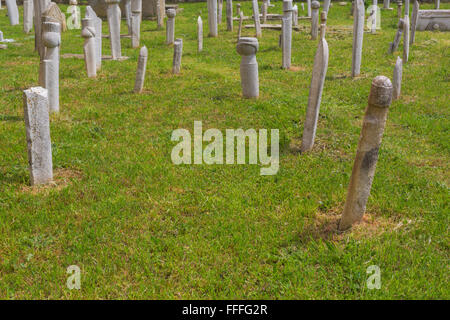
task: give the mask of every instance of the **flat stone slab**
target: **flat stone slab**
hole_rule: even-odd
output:
[[[282,25],[280,24],[261,24],[261,28],[264,29],[280,30],[282,29]],[[244,25],[244,28],[255,28],[255,26],[254,24],[250,24],[248,25]],[[293,26],[292,28],[298,31],[301,29],[299,26]]]
[[[431,31],[435,30],[444,31],[450,31],[450,10],[419,10],[418,15],[416,29],[418,31]]]
[[[84,54],[78,54],[66,53],[61,55],[61,58],[68,58],[83,59],[84,61]],[[112,56],[108,55],[103,55],[102,58],[102,60],[112,60]],[[127,56],[122,56],[118,59],[116,60],[121,61],[127,60],[130,58]]]

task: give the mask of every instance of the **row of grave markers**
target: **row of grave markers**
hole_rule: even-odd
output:
[[[24,109],[28,148],[30,175],[32,185],[48,183],[53,179],[51,145],[49,123],[49,112],[59,112],[59,49],[61,42],[61,23],[43,20],[42,13],[49,4],[47,0],[36,0],[35,13],[35,29],[43,30],[36,41],[36,47],[41,56],[39,79],[40,87],[34,87],[24,91]],[[409,29],[409,7],[405,5],[405,17],[399,21],[399,29],[388,51],[395,52],[403,32],[404,51],[402,60],[399,56],[394,66],[393,85],[387,77],[379,76],[373,80],[347,196],[339,229],[344,231],[362,218],[370,191],[389,107],[393,98],[398,99],[400,95],[403,62],[408,62],[409,44],[414,42],[414,31]],[[301,152],[307,152],[313,148],[320,107],[321,99],[328,66],[329,52],[325,36],[329,1],[325,1],[319,28],[318,23],[318,2],[314,0],[311,4],[311,38],[315,39],[319,29],[320,33],[317,50],[315,55],[302,141]],[[257,98],[259,94],[259,77],[256,56],[259,47],[258,38],[261,34],[257,1],[253,0],[253,14],[255,22],[256,37],[240,37],[243,17],[243,12],[239,10],[239,25],[237,51],[242,57],[240,67],[242,93],[245,98]],[[88,77],[96,77],[96,72],[101,66],[101,20],[90,7],[86,7],[86,18],[82,19],[82,29],[81,34],[84,39],[83,50]],[[355,0],[354,9],[354,26],[352,76],[358,76],[360,71],[364,25],[364,4],[362,0]],[[283,50],[282,67],[288,70],[290,63],[294,10],[291,0],[284,0],[283,5],[281,45]],[[120,9],[118,5],[119,0],[107,0],[108,8],[107,13],[112,56],[116,60],[121,57],[120,38]],[[172,73],[180,73],[183,43],[182,39],[175,39],[175,9],[167,9],[166,43],[174,46],[173,64]],[[142,0],[131,0],[132,14],[131,23],[132,47],[139,47],[139,40]],[[139,93],[143,90],[148,54],[148,49],[143,45],[139,54],[134,91]],[[208,0],[210,36],[217,37],[217,0]],[[201,17],[197,17],[198,51],[203,49],[203,29]],[[419,4],[415,0],[413,11],[413,26],[417,21]],[[233,21],[232,9],[227,9],[227,21]],[[267,16],[268,0],[263,7],[263,16]],[[227,8],[231,7],[231,0],[227,0]],[[40,27],[36,26],[41,21]]]

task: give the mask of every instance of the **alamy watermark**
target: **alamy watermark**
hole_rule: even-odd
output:
[[[81,271],[78,265],[70,265],[67,269],[67,273],[71,275],[67,278],[66,284],[68,289],[71,290],[75,289],[80,290],[81,288]]]
[[[181,141],[172,149],[171,158],[173,163],[177,165],[182,164],[246,164],[247,156],[246,148],[248,143],[248,164],[258,164],[258,159],[261,166],[268,166],[260,169],[260,175],[275,175],[279,169],[279,129],[270,129],[270,156],[268,150],[268,129],[262,129],[257,130],[253,129],[225,129],[225,142],[223,133],[218,129],[212,128],[203,132],[201,121],[194,121],[194,125],[193,140],[190,132],[186,129],[177,129],[172,132],[171,141]],[[203,142],[209,142],[204,148]],[[193,145],[193,158],[192,155],[192,143]],[[225,162],[224,159],[224,150],[225,152]]]
[[[370,275],[366,281],[367,287],[370,290],[377,289],[381,289],[381,270],[379,266],[375,265],[371,265],[366,269],[366,273]]]

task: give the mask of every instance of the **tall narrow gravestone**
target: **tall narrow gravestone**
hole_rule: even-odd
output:
[[[260,18],[258,4],[257,0],[252,0],[252,4],[254,20],[256,32],[256,37],[258,38],[262,36],[262,34],[260,22]]]
[[[410,4],[410,0],[405,0],[404,14],[406,17],[406,14],[409,18],[409,10]]]
[[[85,40],[83,47],[84,56],[86,68],[87,73],[88,77],[96,77],[96,72],[97,68],[96,61],[96,50],[95,33],[95,29],[94,20],[88,18],[84,18],[86,19],[82,19],[82,28],[81,35]]]
[[[142,5],[142,0],[131,0],[131,38],[132,48],[138,48],[140,45],[140,32]]]
[[[399,19],[402,18],[402,4],[401,0],[399,0],[397,3],[397,15]]]
[[[181,63],[182,55],[183,43],[182,39],[178,38],[177,38],[174,43],[174,47],[173,64],[172,73],[175,74],[179,74],[181,69]]]
[[[222,23],[222,18],[223,4],[223,0],[218,0],[217,18],[218,24],[220,24]]]
[[[29,33],[32,30],[33,26],[33,0],[24,0],[23,3],[23,29],[25,33]]]
[[[307,0],[307,17],[311,17],[312,15],[312,13],[311,0]]]
[[[233,5],[232,0],[226,0],[226,13],[227,27],[227,31],[233,31]]]
[[[34,0],[33,4],[35,16],[34,17],[35,40],[35,49],[39,54],[41,60],[45,59],[44,58],[45,51],[45,47],[43,43],[42,42],[42,16],[43,14],[50,2],[50,0]]]
[[[401,93],[402,75],[402,59],[398,56],[396,62],[394,69],[393,78],[392,84],[393,82],[393,100],[395,100],[399,99]]]
[[[328,12],[329,11],[330,3],[331,5],[331,0],[324,0],[323,3],[323,10],[324,12]]]
[[[209,36],[212,37],[217,37],[218,35],[217,13],[217,0],[207,0],[208,10],[208,16]]]
[[[360,71],[362,56],[363,37],[364,31],[364,25],[365,9],[363,0],[355,0],[354,16],[353,37],[353,41],[352,64],[352,77],[360,76]]]
[[[282,69],[289,69],[291,65],[291,55],[292,33],[292,0],[284,0],[283,3],[282,31]]]
[[[123,4],[124,14],[127,25],[128,33],[128,35],[132,36],[132,20],[131,22],[132,17],[131,4],[131,0],[122,0]]]
[[[317,1],[313,1],[311,5],[312,9],[311,24],[311,39],[313,40],[317,39],[318,35],[319,19],[319,11],[320,3]]]
[[[159,30],[163,28],[164,23],[165,9],[165,1],[161,0],[156,0],[157,3],[156,4],[157,25],[157,29]]]
[[[5,0],[8,14],[9,19],[11,26],[19,24],[19,13],[17,5],[16,0]]]
[[[256,58],[256,54],[259,46],[257,38],[247,37],[241,37],[239,40],[236,48],[238,53],[242,56],[240,67],[241,83],[242,89],[242,93],[244,98],[258,98],[259,94],[259,87],[258,64]]]
[[[378,76],[373,80],[369,96],[368,103],[365,114],[361,133],[347,195],[346,201],[338,228],[341,231],[347,230],[355,223],[361,220],[365,211],[368,198],[369,197],[377,163],[378,155],[385,126],[389,107],[392,100],[392,85],[390,80],[384,76]]]
[[[322,21],[321,26],[320,39],[314,61],[313,72],[310,87],[307,110],[306,111],[306,118],[303,132],[301,148],[301,152],[305,152],[311,150],[314,144],[315,137],[320,108],[322,94],[328,65],[329,55],[329,51],[327,42],[325,38],[326,26],[326,18],[327,14],[324,10],[322,13]]]
[[[239,20],[238,31],[237,40],[238,42],[241,37],[242,25],[243,25],[244,15],[243,11],[240,11],[239,16]]]
[[[298,6],[296,5],[293,6],[292,18],[292,22],[293,26],[297,27],[298,25]]]
[[[264,25],[267,21],[268,7],[268,0],[263,0],[262,7],[261,6],[262,10],[261,8],[262,14],[261,12],[262,18],[262,22]]]
[[[145,45],[140,50],[139,58],[138,59],[138,63],[135,82],[134,91],[135,92],[137,93],[141,93],[144,85],[146,69],[147,62],[148,56],[148,51]]]
[[[419,8],[420,6],[418,1],[416,0],[414,2],[413,9],[411,17],[411,29],[410,40],[410,44],[413,44],[415,40],[416,26],[417,26],[418,14]]]
[[[89,6],[87,6],[86,9],[86,13],[85,17],[93,20],[94,21],[95,29],[95,42],[96,62],[96,69],[99,70],[101,69],[102,61],[102,19],[97,16],[93,9]]]
[[[105,0],[107,7],[107,17],[109,28],[109,32],[111,48],[112,60],[118,60],[122,56],[121,51],[120,30],[121,16],[121,12],[119,6],[120,0]]]
[[[24,116],[26,131],[28,156],[31,185],[47,184],[53,180],[53,169],[51,143],[49,120],[49,111],[47,90],[41,87],[33,87],[23,91]]]
[[[42,36],[43,43],[46,49],[44,60],[49,60],[46,65],[42,66],[46,68],[42,72],[48,94],[49,108],[50,112],[59,112],[59,62],[60,56],[59,51],[61,40],[61,24],[54,22],[45,22],[42,24],[43,32],[43,38]]]
[[[383,8],[386,10],[392,10],[390,7],[390,0],[384,0],[383,3]]]
[[[400,42],[404,27],[404,21],[403,19],[399,19],[397,30],[396,35],[395,33],[394,41],[390,43],[388,53],[391,54],[397,50]]]
[[[409,20],[409,16],[407,15],[405,15],[404,20],[403,39],[403,61],[404,63],[408,62],[409,56],[409,52],[410,30],[409,26],[410,26]]]
[[[197,48],[198,52],[201,52],[203,49],[203,23],[200,15],[197,20],[197,34],[198,44]]]
[[[166,13],[167,17],[168,17],[167,21],[166,30],[166,44],[169,45],[174,43],[175,37],[175,22],[176,10],[174,9],[168,9]]]

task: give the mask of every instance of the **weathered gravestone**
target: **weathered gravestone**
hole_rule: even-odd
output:
[[[416,29],[418,31],[426,31],[424,30],[431,31],[450,31],[450,10],[418,10],[418,15]]]
[[[166,44],[169,45],[174,43],[175,37],[175,22],[176,10],[174,9],[168,9],[166,13],[167,17],[168,17],[166,27]]]
[[[407,15],[405,15],[404,20],[403,39],[403,59],[404,63],[408,62],[409,56],[409,47],[410,29],[409,16]]]
[[[95,41],[96,61],[96,69],[99,70],[101,69],[102,61],[102,19],[98,17],[93,9],[89,6],[87,6],[86,9],[86,13],[85,17],[93,20],[94,21],[95,29]]]
[[[84,18],[86,19],[82,19],[82,28],[81,35],[85,40],[83,47],[84,56],[86,69],[88,77],[96,77],[97,64],[96,51],[96,43],[95,39],[96,33],[94,20],[89,18]]]
[[[122,56],[121,51],[120,29],[121,17],[121,12],[119,6],[120,0],[105,0],[107,5],[107,17],[109,29],[109,34],[111,50],[112,60],[118,60]]]
[[[414,2],[413,9],[411,17],[411,29],[410,40],[410,44],[413,44],[415,40],[415,36],[417,23],[418,17],[419,6],[419,2],[416,0]]]
[[[61,41],[61,25],[56,22],[44,22],[42,26],[43,30],[43,35],[42,39],[45,47],[45,53],[44,60],[48,60],[42,64],[41,77],[42,81],[45,83],[45,87],[48,91],[49,108],[50,112],[59,112],[59,75],[60,53],[59,53]]]
[[[25,33],[29,33],[32,30],[33,26],[33,0],[24,0],[23,3],[23,29]]]
[[[360,69],[362,57],[362,49],[363,43],[364,25],[365,9],[363,0],[355,0],[354,18],[353,35],[353,41],[352,64],[352,77],[357,77],[360,73]]]
[[[317,1],[313,1],[311,5],[312,10],[311,21],[311,39],[313,40],[317,39],[318,35],[319,19],[319,11],[320,3]]]
[[[226,0],[226,15],[227,27],[227,31],[233,31],[233,7],[232,0]]]
[[[256,54],[259,46],[257,38],[247,37],[241,37],[238,42],[237,47],[236,46],[237,51],[242,57],[240,65],[240,69],[242,92],[244,98],[258,98],[259,94],[259,87],[258,64],[256,58]]]
[[[182,50],[183,48],[183,40],[179,38],[177,38],[174,43],[174,47],[173,64],[172,73],[175,74],[179,74],[181,69]]]
[[[138,59],[138,63],[135,82],[134,91],[134,92],[139,93],[141,93],[144,85],[146,69],[147,62],[148,56],[148,49],[144,45],[140,50],[139,58]]]
[[[9,19],[11,26],[19,24],[19,14],[18,7],[16,1],[17,0],[5,0],[8,14]]]
[[[258,38],[262,36],[262,34],[260,22],[260,18],[258,4],[257,0],[252,0],[252,4],[254,20],[255,24],[256,33],[256,37]]]
[[[398,56],[396,62],[394,69],[393,76],[393,82],[392,80],[393,86],[393,99],[396,100],[400,97],[401,92],[402,78],[402,59]]]
[[[218,35],[217,13],[217,0],[207,0],[208,10],[208,16],[209,36],[212,37],[217,37]]]
[[[282,69],[289,69],[291,65],[291,56],[292,34],[292,0],[283,0],[283,12],[284,14],[282,20]]]
[[[140,45],[140,32],[142,5],[142,0],[131,0],[131,38],[132,48],[138,48]]]
[[[391,54],[397,50],[400,42],[404,27],[404,21],[403,19],[399,19],[397,31],[394,38],[394,41],[390,43],[388,53]]]
[[[200,15],[197,20],[197,34],[198,44],[197,48],[198,52],[201,52],[203,49],[203,23]]]
[[[378,155],[385,126],[389,107],[392,100],[392,83],[386,76],[378,76],[373,80],[365,113],[359,142],[348,189],[346,202],[343,211],[341,219],[337,230],[344,231],[352,227],[353,224],[359,222],[362,218],[365,211],[368,198],[369,197],[377,163]]]

